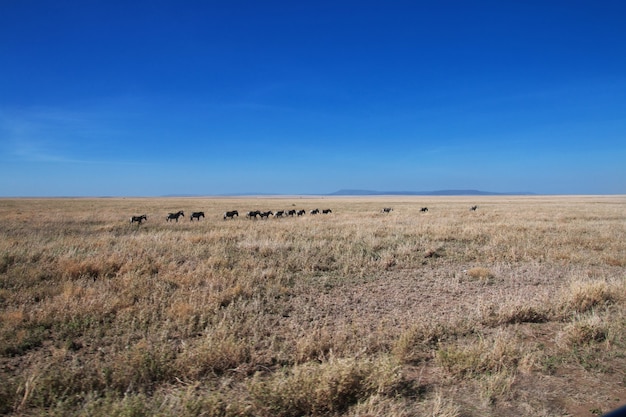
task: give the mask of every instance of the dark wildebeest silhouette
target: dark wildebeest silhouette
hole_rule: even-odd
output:
[[[318,209],[314,209],[310,211],[311,216],[312,215],[319,214],[320,212],[320,210]]]
[[[283,217],[285,215],[285,211],[283,210],[279,210],[281,211],[278,211],[274,214],[275,218]]]
[[[301,216],[307,213],[306,212],[303,208],[301,211],[300,209],[297,213],[297,216]]]
[[[327,214],[332,213],[332,210],[330,209],[323,209],[322,212],[323,214]]]
[[[271,211],[267,211],[265,212],[261,212],[260,215],[262,219],[267,219],[269,216],[275,214]]]
[[[477,205],[470,207],[470,211],[476,211],[478,207]]]
[[[261,215],[261,212],[258,210],[254,211],[249,211],[246,215],[247,218],[252,219],[252,218],[257,219],[257,216]]]
[[[234,211],[228,211],[224,213],[223,218],[225,220],[228,218],[232,219],[236,216],[238,217],[239,215],[237,210],[232,210]]]
[[[393,211],[393,209],[388,207],[382,209],[382,213],[391,213],[389,212]]]
[[[182,210],[175,213],[169,213],[166,219],[169,223],[170,220],[176,220],[176,222],[178,222],[178,218],[182,216],[183,217],[184,217],[184,213]]]
[[[142,221],[147,221],[147,215],[143,214],[145,215],[135,216],[133,216],[130,218],[130,222],[132,225],[135,221],[136,222],[141,225]]]
[[[290,210],[286,213],[288,214],[286,215],[293,216],[297,214],[297,211],[294,209]]]
[[[426,207],[422,207],[420,210],[420,212],[428,212],[428,208]]]
[[[190,221],[192,221],[195,219],[200,220],[200,217],[205,218],[205,216],[204,212],[194,212],[191,214]]]

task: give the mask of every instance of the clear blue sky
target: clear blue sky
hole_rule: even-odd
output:
[[[0,196],[157,196],[171,194],[281,193],[290,194],[327,193],[346,188],[386,191],[423,191],[447,189],[475,189],[498,192],[523,191],[551,194],[626,194],[626,3],[622,1],[275,1],[68,1],[0,0]]]

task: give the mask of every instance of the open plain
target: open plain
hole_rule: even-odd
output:
[[[626,404],[626,198],[622,196],[412,197],[295,197],[195,198],[0,199],[0,414],[28,415],[191,416],[594,416]],[[246,218],[247,211],[307,210],[303,216]],[[177,221],[166,221],[167,214],[185,211]],[[331,209],[333,213],[310,215],[314,208]],[[131,224],[130,217],[146,214],[147,220]],[[190,213],[203,211],[206,216],[190,221]],[[235,210],[240,214],[224,220],[224,212]]]

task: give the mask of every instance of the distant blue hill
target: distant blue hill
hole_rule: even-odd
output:
[[[426,196],[492,196],[515,195],[534,195],[534,193],[528,192],[506,192],[502,193],[498,192],[493,192],[474,190],[447,190],[425,191],[382,191],[364,190],[344,189],[329,194],[327,195],[338,196],[361,196],[384,195],[403,195]]]

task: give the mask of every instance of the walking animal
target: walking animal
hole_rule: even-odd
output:
[[[246,215],[247,218],[252,219],[252,218],[256,219],[257,217],[257,216],[261,215],[261,212],[258,210],[254,211],[249,211]]]
[[[225,212],[223,217],[225,221],[228,218],[232,219],[236,216],[238,217],[239,215],[237,210],[232,210],[234,211],[229,211]]]
[[[200,217],[204,218],[205,216],[204,212],[194,212],[191,214],[190,221],[192,221],[195,219],[200,220]]]
[[[178,218],[182,216],[183,217],[184,217],[184,213],[182,210],[175,213],[169,213],[166,219],[166,221],[175,220],[178,222]]]
[[[132,224],[136,222],[141,225],[142,221],[147,221],[147,215],[143,214],[145,215],[136,216],[132,216],[130,219],[130,223]]]

